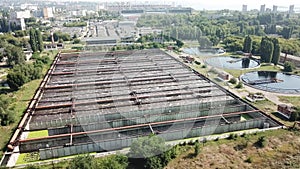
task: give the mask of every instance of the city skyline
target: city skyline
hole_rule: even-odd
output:
[[[241,1],[231,0],[227,0],[225,5],[223,0],[202,1],[194,0],[188,0],[183,2],[179,0],[166,0],[162,1],[154,0],[116,0],[112,1],[104,0],[64,0],[67,1],[71,1],[78,2],[83,1],[100,2],[120,2],[147,3],[154,3],[167,4],[171,4],[172,2],[176,5],[180,5],[184,7],[191,7],[197,10],[204,10],[202,9],[211,10],[229,9],[232,10],[242,10],[242,5],[247,5],[248,10],[257,9],[259,10],[261,5],[266,5],[266,9],[267,8],[273,9],[273,5],[280,7],[284,7],[287,8],[291,5],[295,5],[295,7],[300,9],[300,2],[297,0],[288,0],[284,1],[280,0],[262,0],[258,1],[248,0]]]

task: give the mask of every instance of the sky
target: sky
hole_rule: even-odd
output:
[[[300,7],[300,3],[299,0],[187,0],[183,2],[189,6],[193,6],[194,8],[199,10],[204,9],[211,9],[209,10],[216,9],[224,9],[241,10],[243,4],[248,5],[248,9],[260,9],[260,5],[266,4],[266,8],[271,8],[272,10],[273,5],[288,7],[291,5],[295,5],[295,7]]]
[[[107,1],[111,2],[115,1],[136,2],[144,2],[148,1],[149,2],[168,3],[175,2],[175,4],[185,6],[193,7],[194,9],[201,10],[205,9],[210,10],[222,9],[241,10],[243,4],[248,5],[248,10],[255,9],[260,9],[260,5],[261,5],[265,4],[267,9],[268,8],[272,9],[273,5],[288,7],[291,5],[295,5],[296,8],[300,8],[300,0],[89,0],[91,1],[103,2]],[[77,0],[72,0],[75,1]]]

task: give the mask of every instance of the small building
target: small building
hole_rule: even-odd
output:
[[[190,63],[194,62],[195,59],[191,56],[180,56],[183,60],[185,63]]]
[[[279,113],[288,119],[290,119],[292,114],[295,110],[292,106],[287,105],[283,104],[279,104],[281,105],[278,105],[277,109],[278,113]]]
[[[250,93],[248,94],[250,95],[246,96],[246,100],[251,101],[249,102],[253,102],[265,100],[265,98],[263,94],[261,93]]]
[[[87,45],[116,45],[117,43],[117,38],[89,38],[85,40]]]
[[[49,44],[44,43],[44,49],[48,50],[57,49],[63,49],[64,48],[64,44],[62,43],[47,43]]]
[[[33,52],[34,51],[28,50],[24,50],[25,58],[26,56],[26,61],[29,61],[32,56]]]
[[[229,74],[228,74],[224,72],[218,72],[218,78],[223,79],[221,80],[225,81],[229,80]]]

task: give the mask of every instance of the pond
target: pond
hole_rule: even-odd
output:
[[[214,57],[206,60],[206,63],[214,67],[220,68],[231,69],[235,69],[239,70],[249,68],[254,68],[258,66],[259,66],[259,62],[246,58],[242,58],[224,57]]]
[[[257,71],[255,72],[250,72],[245,74],[240,77],[243,82],[252,87],[266,91],[279,93],[296,94],[300,94],[300,76],[288,74],[286,73],[277,72],[265,71]]]

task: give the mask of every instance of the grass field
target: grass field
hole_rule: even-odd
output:
[[[281,101],[285,103],[290,103],[294,106],[296,107],[300,107],[300,96],[296,97],[297,96],[279,96],[280,101]]]
[[[224,69],[224,71],[228,72],[228,73],[237,78],[238,77],[248,72],[257,71],[280,71],[280,68],[275,66],[266,66],[262,65],[261,67],[254,69],[237,70],[229,69]]]
[[[281,130],[268,131],[255,134],[247,135],[230,140],[226,139],[215,141],[210,141],[201,146],[201,153],[195,157],[191,155],[194,151],[193,146],[186,146],[182,148],[181,155],[171,162],[165,169],[197,168],[299,168],[300,150],[300,144],[299,131],[293,132],[281,129]],[[258,147],[257,144],[258,139],[263,136],[266,138],[266,143],[265,147]]]

